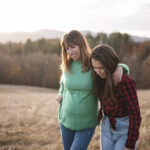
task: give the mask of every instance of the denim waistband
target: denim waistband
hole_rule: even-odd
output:
[[[124,115],[120,116],[112,116],[115,118],[119,118],[129,116],[127,115]],[[111,114],[108,114],[104,113],[104,115],[109,117]]]

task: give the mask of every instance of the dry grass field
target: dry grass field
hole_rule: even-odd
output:
[[[57,115],[58,108],[59,104],[55,101],[56,93],[57,95],[57,90],[48,89],[44,88],[39,88],[22,86],[18,86],[0,85],[0,150],[63,150],[62,146]],[[140,130],[140,138],[139,143],[138,150],[150,150],[150,90],[140,90],[138,92],[139,100],[141,108],[142,116],[142,124]],[[97,127],[93,138],[88,149],[89,150],[100,150],[99,141],[99,127]]]

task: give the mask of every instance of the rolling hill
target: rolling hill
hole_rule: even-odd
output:
[[[1,43],[5,43],[9,41],[14,42],[26,42],[26,40],[30,38],[30,39],[34,41],[41,38],[51,39],[58,38],[60,39],[63,35],[66,32],[61,31],[46,29],[42,29],[44,30],[40,30],[33,32],[0,32],[0,41]],[[150,40],[150,38],[146,37],[142,37],[131,35],[131,39],[135,41],[136,42],[141,42],[146,40]],[[81,31],[85,36],[88,33],[92,34],[94,37],[96,34],[96,32],[94,32],[87,30],[83,30],[85,31]]]

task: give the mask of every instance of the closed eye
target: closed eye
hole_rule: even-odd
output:
[[[95,69],[104,69],[101,67],[92,67]]]

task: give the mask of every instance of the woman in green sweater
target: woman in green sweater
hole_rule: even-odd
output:
[[[90,49],[84,36],[78,31],[73,30],[68,33],[64,35],[61,42],[62,50],[62,74],[60,82],[60,86],[59,93],[56,99],[60,104],[59,111],[59,120],[64,150],[86,150],[94,133],[95,128],[98,124],[98,118],[97,120],[98,112],[98,100],[93,94],[93,82],[91,69],[90,62]],[[121,79],[123,72],[122,67],[118,66],[117,71],[116,80]]]

